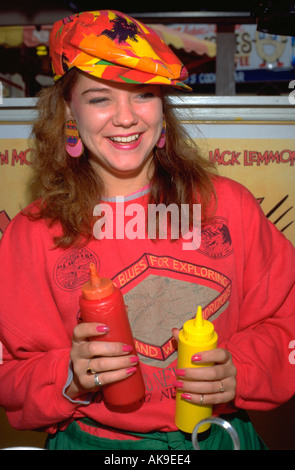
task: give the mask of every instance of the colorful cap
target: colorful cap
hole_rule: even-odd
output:
[[[50,53],[55,80],[59,79],[69,70],[74,67],[99,78],[124,83],[139,83],[169,85],[178,88],[190,90],[192,89],[183,82],[189,75],[185,67],[173,52],[151,28],[121,12],[109,10],[102,10],[79,13],[56,22],[53,26],[50,37]]]

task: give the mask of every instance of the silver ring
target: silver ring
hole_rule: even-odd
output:
[[[104,386],[103,385],[99,380],[99,374],[97,373],[95,373],[94,378],[94,382],[95,386],[100,387]]]
[[[224,388],[222,380],[220,380],[221,384],[221,388],[220,388],[219,392],[224,392],[225,391]]]
[[[200,405],[203,405],[204,400],[204,396],[202,393],[200,401]]]

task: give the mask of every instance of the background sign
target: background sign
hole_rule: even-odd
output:
[[[269,80],[274,82],[279,81],[287,82],[295,78],[295,37],[270,34],[257,31],[256,24],[241,24],[235,26],[236,47],[235,60],[235,79],[236,83],[265,82]],[[216,76],[214,70],[210,70],[210,61],[213,65],[214,58],[203,62],[197,61],[191,57],[191,60],[185,63],[190,73],[187,83],[191,85],[203,84],[211,84],[216,82]],[[216,43],[217,26],[213,24],[174,24],[169,26],[173,31],[191,35],[199,39],[206,40]]]

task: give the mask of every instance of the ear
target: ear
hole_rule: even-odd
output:
[[[75,118],[72,111],[69,103],[66,103],[66,111],[65,116],[66,114],[66,118],[67,122],[69,120],[75,120]]]

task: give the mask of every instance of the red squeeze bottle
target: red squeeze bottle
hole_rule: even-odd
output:
[[[109,278],[100,278],[97,273],[95,265],[91,262],[90,267],[90,280],[82,286],[82,294],[79,299],[82,322],[95,322],[102,323],[108,326],[109,330],[104,336],[92,337],[91,340],[99,341],[118,342],[122,342],[134,347],[129,354],[137,355],[123,297],[121,292],[113,283]],[[136,372],[123,380],[102,386],[103,394],[105,403],[114,406],[125,406],[135,403],[144,397],[145,393],[145,387],[139,363],[136,367]]]

